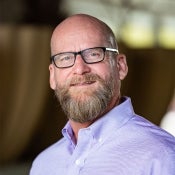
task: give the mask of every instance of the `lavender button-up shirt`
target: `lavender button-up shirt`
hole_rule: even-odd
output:
[[[129,98],[125,98],[125,101],[113,109],[104,116],[87,128],[81,129],[78,134],[78,143],[75,145],[73,133],[69,121],[62,131],[64,137],[59,141],[48,148],[37,157],[33,163],[31,170],[30,175],[175,175],[175,138],[163,130],[141,117],[134,113],[131,102]]]

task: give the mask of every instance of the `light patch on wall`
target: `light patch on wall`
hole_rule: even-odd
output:
[[[126,22],[122,27],[121,34],[121,38],[129,47],[136,48],[150,48],[154,46],[154,34],[152,17],[148,14],[137,12],[133,12],[128,18]]]
[[[163,17],[162,23],[159,29],[158,36],[158,42],[160,46],[168,49],[175,49],[175,19],[172,17],[165,17],[164,19]]]

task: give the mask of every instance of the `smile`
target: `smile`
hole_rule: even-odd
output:
[[[86,82],[81,82],[71,83],[70,87],[71,86],[83,86],[90,85],[95,83],[95,81],[84,81]]]

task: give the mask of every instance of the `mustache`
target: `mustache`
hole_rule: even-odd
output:
[[[91,74],[93,73],[89,74],[85,74],[80,76],[75,76],[70,79],[69,81],[68,79],[67,86],[68,86],[77,85],[75,84],[85,83],[85,82],[89,83],[97,81],[104,82],[104,81],[99,75],[95,74]]]

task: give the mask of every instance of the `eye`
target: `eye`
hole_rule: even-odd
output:
[[[69,56],[63,56],[65,57],[61,57],[60,60],[61,61],[67,61],[71,59],[71,57]]]
[[[102,54],[102,53],[101,49],[93,49],[95,50],[90,50],[89,55],[88,54],[89,59],[93,58],[91,59],[97,58],[95,59],[100,58],[101,58]]]
[[[95,57],[99,57],[100,56],[100,52],[96,51],[92,51],[94,52],[90,53],[90,56]]]
[[[74,55],[70,54],[64,55],[66,54],[61,54],[63,55],[59,55],[59,62],[67,62],[74,59]]]

